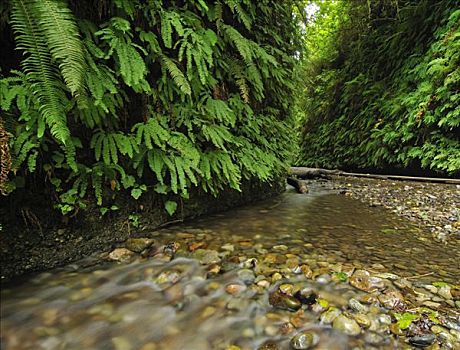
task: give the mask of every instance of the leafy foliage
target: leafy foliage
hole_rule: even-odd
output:
[[[51,185],[57,207],[66,215],[86,207],[93,197],[104,213],[112,208],[111,202],[118,191],[127,190],[135,200],[151,189],[165,196],[165,209],[171,216],[177,209],[177,201],[170,200],[172,194],[187,199],[192,186],[216,194],[222,189],[230,187],[238,190],[243,179],[272,180],[284,172],[293,147],[286,129],[291,117],[290,108],[294,56],[299,44],[299,22],[292,16],[294,1],[274,3],[270,1],[249,2],[245,0],[142,2],[134,0],[110,0],[97,16],[90,5],[83,5],[71,0],[11,0],[10,25],[23,60],[10,70],[0,72],[0,105],[6,131],[15,137],[8,138],[15,176],[10,173],[9,192],[20,186],[19,178]]]
[[[335,1],[324,4],[318,2],[318,10],[307,29],[307,41],[302,73],[306,85],[302,95],[298,96],[299,121],[303,124],[302,139],[302,150],[297,162],[311,166],[378,169],[394,167],[418,169],[423,168],[446,174],[460,174],[460,125],[459,84],[460,80],[459,27],[460,12],[455,1],[444,0],[435,2],[426,0],[419,1],[407,0],[394,2],[386,1],[355,2]],[[323,36],[320,44],[309,41],[311,37],[318,39]]]

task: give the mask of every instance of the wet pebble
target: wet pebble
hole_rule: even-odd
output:
[[[114,347],[115,350],[129,350],[133,349],[128,339],[120,336],[118,337],[116,337],[112,338],[112,343]]]
[[[230,284],[225,287],[225,290],[228,294],[233,295],[237,295],[245,291],[248,288],[244,285],[236,284]]]
[[[276,292],[271,293],[269,297],[269,301],[270,305],[274,306],[274,307],[282,309],[287,309],[291,311],[295,311],[301,308],[301,304],[300,301],[293,297],[282,293],[279,291],[274,291]]]
[[[298,334],[293,337],[290,342],[292,348],[298,350],[310,349],[311,348],[318,344],[319,340],[319,336],[315,333],[306,331]]]
[[[321,323],[326,324],[331,324],[341,313],[341,312],[338,308],[334,307],[331,307],[321,315],[320,319]]]
[[[221,249],[226,251],[233,252],[235,249],[233,244],[228,243],[228,244],[223,245],[222,244]]]
[[[381,335],[377,333],[373,332],[369,332],[365,334],[364,338],[365,342],[369,344],[376,345],[384,343],[384,337]]]
[[[339,315],[334,319],[333,324],[333,328],[344,333],[348,335],[358,335],[361,331],[361,329],[356,321],[347,317],[344,315]]]
[[[450,286],[446,286],[448,285],[440,287],[437,294],[443,298],[447,300],[451,300],[452,298],[451,290]]]
[[[127,249],[137,253],[140,253],[151,246],[154,242],[154,240],[153,239],[145,238],[129,238],[124,244],[124,245]]]
[[[406,304],[405,304],[403,295],[398,291],[394,289],[387,289],[384,293],[378,296],[378,299],[383,306],[388,309],[394,309],[398,311],[404,310],[406,308]]]
[[[136,254],[132,251],[126,248],[117,248],[113,250],[113,251],[109,253],[108,258],[110,260],[124,263],[129,261],[132,260],[135,255]]]
[[[197,249],[194,253],[194,257],[200,261],[200,263],[205,265],[210,264],[217,263],[221,261],[221,259],[219,256],[217,251],[213,250]]]
[[[363,314],[357,314],[352,316],[354,317],[354,318],[357,323],[364,328],[366,328],[370,327],[371,323],[371,321],[367,315]]]
[[[351,285],[358,289],[362,290],[366,292],[372,292],[377,290],[384,287],[384,285],[381,278],[377,277],[371,277],[369,272],[364,270],[356,270],[353,274],[349,279]]]
[[[357,300],[355,298],[351,298],[348,303],[351,309],[360,313],[366,313],[369,311],[368,307],[362,304]]]
[[[256,277],[255,276],[253,271],[249,269],[242,269],[237,272],[237,274],[238,278],[242,280],[246,285],[249,285],[253,283]]]
[[[427,334],[423,335],[420,335],[412,337],[409,340],[410,344],[417,347],[427,347],[432,344],[433,344],[436,338],[437,337],[433,334]]]

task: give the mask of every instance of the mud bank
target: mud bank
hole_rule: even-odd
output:
[[[52,206],[51,200],[44,195],[29,196],[20,200],[21,205],[17,204],[18,200],[4,199],[0,204],[0,221],[1,281],[5,282],[15,277],[64,265],[90,255],[96,252],[110,249],[130,237],[138,235],[147,229],[151,230],[171,223],[226,210],[230,208],[269,198],[282,192],[285,188],[284,179],[270,184],[249,181],[241,185],[242,191],[226,190],[216,197],[202,191],[191,191],[188,201],[175,198],[179,204],[176,213],[171,217],[164,211],[164,198],[155,193],[146,193],[136,202],[129,196],[119,197],[113,204],[120,209],[101,216],[99,208],[93,207],[65,221]]]

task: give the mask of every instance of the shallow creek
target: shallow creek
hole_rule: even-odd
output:
[[[103,254],[104,262],[99,262],[99,255],[51,272],[40,274],[1,289],[1,349],[113,349],[117,350],[216,349],[230,350],[323,349],[460,349],[460,244],[458,240],[450,242],[448,246],[434,242],[429,234],[411,223],[381,209],[369,207],[354,199],[317,185],[305,196],[289,191],[272,200],[153,232],[146,229],[136,235],[143,238],[125,245],[138,253],[121,249],[119,254]]]

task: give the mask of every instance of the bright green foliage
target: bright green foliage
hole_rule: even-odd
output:
[[[164,195],[177,194],[186,199],[191,187],[199,187],[214,194],[227,187],[238,189],[243,179],[273,180],[285,171],[292,152],[292,143],[288,127],[293,88],[292,73],[299,44],[299,24],[293,15],[294,1],[203,0],[169,1],[108,0],[96,10],[90,3],[73,0],[10,0],[10,26],[23,61],[14,62],[0,72],[0,98],[1,116],[8,131],[14,135],[11,146],[15,178],[11,173],[10,191],[35,177],[35,181],[52,185],[53,197],[58,199],[57,205],[64,214],[86,206],[93,195],[104,214],[113,207],[110,203],[117,191],[126,190],[136,199],[150,189]],[[177,210],[177,203],[165,200],[165,209],[171,215]]]
[[[403,330],[408,328],[412,323],[420,318],[420,315],[414,314],[407,312],[406,312],[402,314],[398,313],[395,313],[394,315],[397,321],[398,327]]]
[[[375,169],[394,167],[418,169],[423,168],[446,174],[454,175],[460,173],[460,12],[457,1],[414,0],[351,2],[338,0],[323,3],[319,2],[319,10],[306,29],[306,46],[302,74],[306,84],[305,89],[299,99],[300,120],[303,125],[301,153],[298,160],[300,164],[312,166]]]

